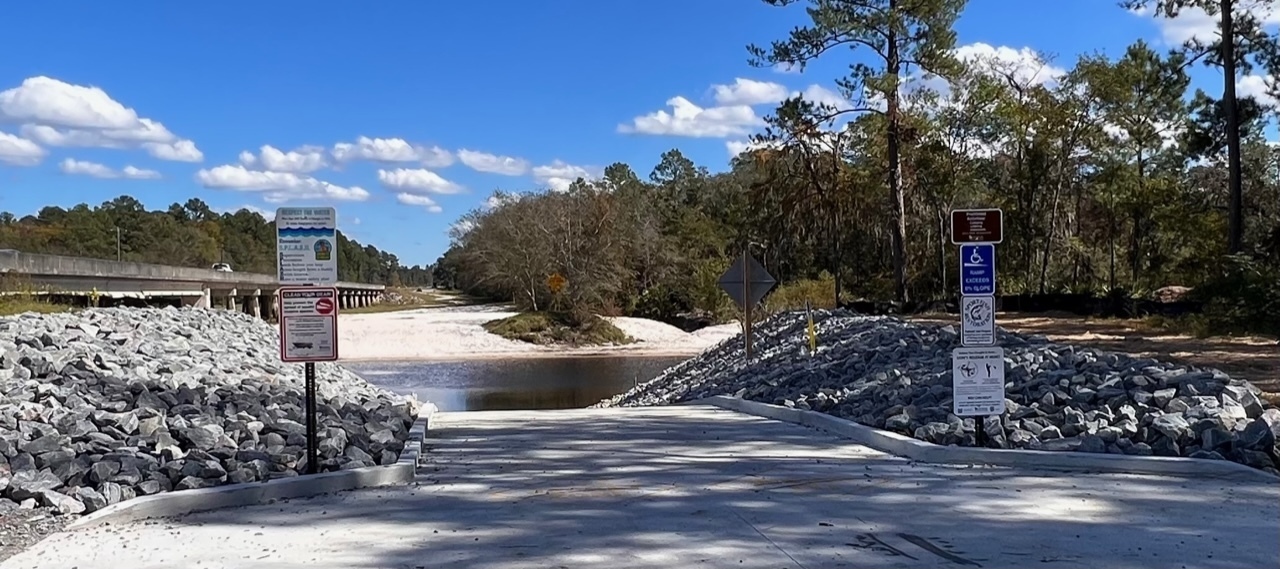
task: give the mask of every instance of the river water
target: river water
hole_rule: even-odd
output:
[[[444,411],[502,410],[581,408],[630,389],[635,383],[642,383],[659,375],[662,371],[687,359],[683,357],[561,357],[488,359],[452,362],[360,362],[343,364],[372,383],[402,394],[416,394],[419,400],[430,401]]]

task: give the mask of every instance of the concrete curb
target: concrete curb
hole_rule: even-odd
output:
[[[706,404],[743,413],[797,424],[834,433],[880,451],[927,463],[952,464],[983,464],[995,466],[1038,468],[1062,470],[1207,477],[1256,482],[1280,483],[1280,477],[1235,462],[1175,457],[1137,456],[1087,453],[1068,451],[1005,450],[937,445],[892,432],[876,429],[821,412],[802,410],[724,396],[713,397],[689,402],[693,404]]]
[[[409,484],[414,480],[428,423],[436,410],[434,405],[425,402],[414,422],[404,448],[395,464],[285,478],[267,481],[161,493],[139,497],[112,505],[82,517],[67,526],[68,531],[106,524],[121,524],[147,519],[177,516],[196,512],[269,503],[276,500],[303,497],[356,489]]]

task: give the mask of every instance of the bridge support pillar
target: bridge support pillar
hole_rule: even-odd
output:
[[[249,298],[251,314],[256,318],[261,319],[263,314],[262,307],[261,289],[255,289]]]
[[[237,310],[237,297],[238,291],[235,289],[231,289],[228,294],[226,304],[226,309],[233,311]]]

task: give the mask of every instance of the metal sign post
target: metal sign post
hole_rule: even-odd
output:
[[[953,412],[959,417],[974,416],[976,425],[975,442],[980,448],[988,445],[985,424],[987,415],[999,415],[1004,413],[1004,350],[996,345],[995,306],[996,278],[996,245],[1002,241],[1002,211],[998,209],[951,211],[951,241],[959,246],[960,280],[961,346],[953,351]]]
[[[746,357],[749,361],[752,354],[752,309],[778,283],[745,248],[737,263],[728,268],[718,281],[720,286],[735,302],[743,312],[744,345]]]
[[[307,474],[319,473],[317,401],[318,395],[315,362],[338,360],[337,316],[340,302],[338,289],[332,286],[338,282],[336,210],[331,207],[317,208],[281,208],[276,211],[278,275],[281,284],[298,286],[281,288],[278,292],[281,361],[304,363],[304,406],[307,446]]]

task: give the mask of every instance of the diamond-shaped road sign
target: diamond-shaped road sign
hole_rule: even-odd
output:
[[[719,280],[718,284],[735,302],[739,307],[745,310],[750,307],[754,307],[778,283],[751,254],[746,254],[739,257],[735,263],[729,267]]]

